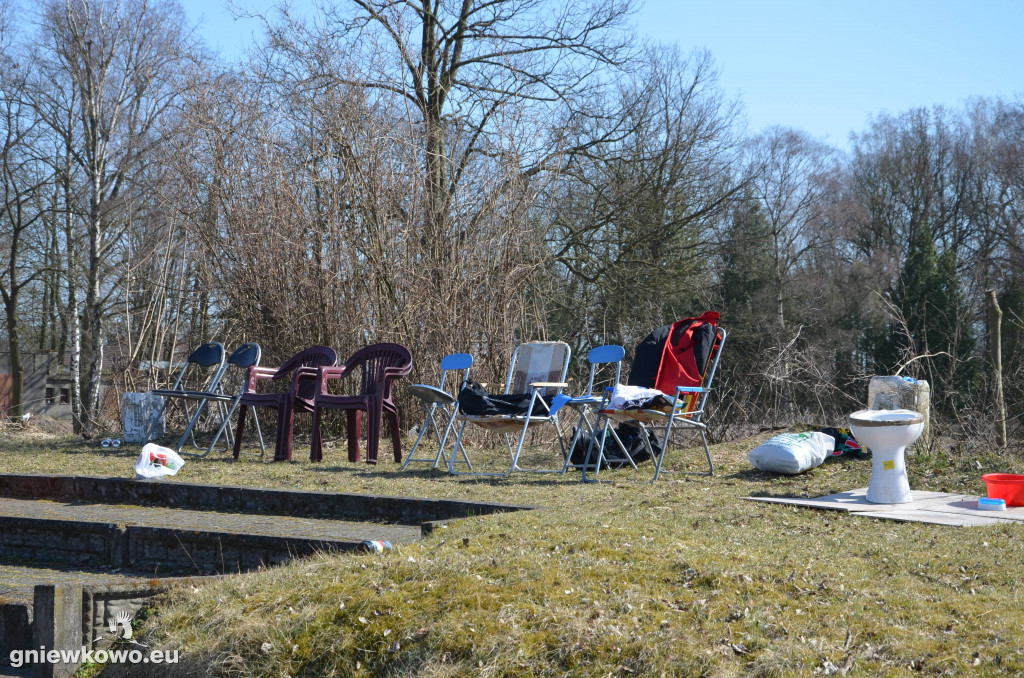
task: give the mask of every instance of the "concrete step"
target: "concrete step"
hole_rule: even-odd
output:
[[[188,575],[240,572],[280,563],[319,551],[356,549],[365,540],[383,539],[399,545],[420,539],[420,526],[386,524],[136,506],[112,506],[103,504],[0,498],[0,559],[143,572],[151,576],[175,574]]]
[[[176,479],[172,481],[157,481],[112,477],[0,473],[0,496],[24,499],[74,500],[112,504],[132,504],[273,515],[281,515],[415,525],[501,512],[523,510],[531,507],[449,499],[389,496],[195,484]]]
[[[100,609],[116,605],[124,606],[125,602],[139,603],[171,580],[156,580],[146,577],[132,576],[96,570],[86,570],[70,568],[50,568],[0,564],[0,676],[24,674],[6,664],[12,651],[33,649],[32,630],[34,594],[36,585],[76,586],[90,592],[90,602],[100,601]],[[94,625],[101,631],[107,621],[102,614],[105,610],[101,609],[98,619]]]

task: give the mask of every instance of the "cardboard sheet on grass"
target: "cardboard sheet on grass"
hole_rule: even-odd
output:
[[[959,526],[991,525],[1011,522],[1024,523],[1024,507],[1010,507],[1004,511],[978,510],[977,505],[978,496],[924,491],[912,491],[913,501],[905,504],[873,504],[866,500],[867,487],[815,498],[765,497],[743,497],[748,500],[849,512],[857,515],[906,522],[919,522]]]

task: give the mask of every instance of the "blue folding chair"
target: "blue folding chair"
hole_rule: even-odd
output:
[[[411,462],[432,462],[432,470],[437,468],[442,462],[447,466],[448,459],[444,452],[447,440],[452,430],[459,407],[457,398],[459,390],[466,385],[474,357],[466,353],[457,353],[444,356],[441,362],[441,377],[439,385],[415,384],[408,387],[408,392],[419,400],[421,407],[426,411],[426,418],[419,428],[418,436],[401,469],[406,469]],[[434,456],[415,457],[416,451],[428,430],[432,430],[438,443],[438,451]],[[445,390],[445,384],[450,372],[464,372],[453,394]],[[452,456],[461,451],[462,460],[453,460],[453,463],[464,463],[472,470],[467,453],[459,442]],[[445,420],[443,434],[435,416]]]
[[[604,407],[610,394],[610,388],[619,382],[621,375],[621,364],[626,351],[621,345],[603,345],[594,348],[589,352],[587,357],[590,368],[588,383],[585,394],[571,399],[564,405],[577,411],[579,418],[565,458],[563,472],[569,468],[582,469],[585,475],[593,442],[597,437],[597,429],[590,419],[590,414],[595,414]],[[594,392],[596,374],[602,365],[614,366],[614,377],[607,388],[602,388],[598,394]],[[599,415],[594,418],[605,422],[601,432],[602,446],[609,432],[628,461],[635,466],[624,445],[610,425],[607,418],[602,419]],[[571,453],[577,443],[585,434],[589,434],[588,453],[586,459],[581,463],[572,463]],[[603,460],[599,458],[596,462],[600,464]]]
[[[709,470],[701,475],[714,476],[714,467],[707,438],[707,425],[702,420],[727,334],[724,328],[716,327],[713,341],[709,355],[704,358],[704,369],[699,386],[683,385],[672,385],[674,393],[666,393],[672,402],[663,409],[643,409],[627,410],[601,408],[600,416],[619,422],[633,421],[645,430],[641,436],[647,452],[656,462],[654,475],[651,482],[655,482],[663,472],[670,472],[663,468],[664,457],[669,445],[673,428],[696,431],[700,436]],[[656,441],[661,447],[657,451],[651,444],[647,430],[654,432]],[[661,439],[657,439],[657,429],[662,431]]]

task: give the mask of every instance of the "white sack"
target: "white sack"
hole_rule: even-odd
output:
[[[747,456],[748,461],[760,470],[788,474],[798,474],[821,465],[834,450],[835,438],[820,432],[810,432],[808,433],[784,434],[775,436],[750,451]]]

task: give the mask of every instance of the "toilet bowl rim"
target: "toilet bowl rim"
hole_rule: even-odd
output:
[[[859,427],[881,427],[904,426],[919,424],[923,424],[924,420],[923,414],[909,410],[861,410],[849,415],[851,425]],[[900,418],[881,420],[882,419],[867,418],[865,414],[883,412],[905,414],[906,416]]]

